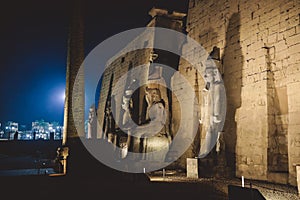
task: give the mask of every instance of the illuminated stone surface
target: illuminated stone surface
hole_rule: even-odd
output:
[[[300,46],[299,12],[300,6],[300,1],[281,0],[271,1],[237,1],[233,0],[227,1],[220,1],[214,0],[210,1],[190,0],[187,23],[187,34],[202,44],[207,51],[211,51],[215,45],[220,48],[220,71],[223,75],[227,96],[227,116],[224,131],[227,163],[232,169],[236,169],[235,174],[239,177],[243,176],[247,178],[265,180],[296,185],[296,171],[292,164],[300,162],[299,128],[300,104],[299,86],[300,74],[299,66]],[[189,80],[193,81],[195,72],[188,69],[188,64],[181,62],[179,69]],[[203,88],[203,83],[199,82],[199,86]],[[201,132],[201,138],[205,137]]]
[[[227,97],[227,111],[224,129],[225,153],[220,155],[225,157],[226,168],[230,168],[233,175],[239,177],[243,176],[248,179],[266,180],[280,183],[296,185],[296,172],[294,164],[300,162],[300,117],[300,95],[299,91],[300,85],[300,38],[299,18],[300,2],[288,0],[264,1],[259,0],[249,1],[238,1],[234,0],[224,1],[214,0],[210,1],[190,0],[186,26],[187,34],[197,41],[210,53],[216,46],[221,50],[215,61],[223,78]],[[112,87],[122,75],[128,71],[130,65],[136,66],[149,62],[151,50],[147,49],[132,52],[115,60],[104,74],[100,99],[106,99],[110,87],[109,82],[112,73],[114,73],[114,79]],[[194,68],[183,59],[179,60],[179,66],[175,59],[168,64],[175,67],[177,71],[173,76],[170,85],[174,88],[180,88],[180,83],[176,77],[178,72],[184,76],[195,89],[202,109],[204,81]],[[181,120],[192,120],[195,113],[181,113],[178,101],[171,95],[167,100],[172,118],[168,121],[171,135],[176,131]],[[196,156],[204,140],[206,133],[200,126],[198,137],[188,150],[172,167],[186,168],[186,158]],[[216,160],[220,160],[214,150],[207,158],[199,161],[199,167],[209,170],[219,169]],[[143,122],[143,100],[145,88],[141,88],[139,94],[137,117],[139,123]],[[175,23],[162,20],[160,26],[182,30],[182,22]],[[105,103],[100,101],[97,112],[100,124],[103,124],[104,118]],[[117,88],[115,96],[116,104],[121,104],[124,88]],[[150,15],[166,15],[167,11],[159,10],[151,10]],[[133,147],[132,151],[139,151],[139,141],[133,140]],[[140,75],[143,79],[147,80],[150,73],[146,72]],[[116,121],[121,121],[121,112],[116,112]],[[158,21],[152,20],[148,26],[156,26]],[[160,59],[164,52],[156,52]],[[98,137],[102,139],[103,135],[100,130]],[[190,95],[183,92],[179,95]],[[159,73],[154,73],[154,78]],[[194,106],[190,104],[185,106]]]
[[[187,177],[190,178],[198,178],[198,159],[194,158],[187,158]]]
[[[64,114],[64,123],[63,144],[66,144],[67,138],[78,137],[82,137],[85,135],[84,130],[84,91],[84,69],[80,67],[84,59],[84,47],[83,34],[84,30],[83,23],[83,18],[82,14],[80,10],[80,1],[76,0],[73,5],[72,15],[69,30],[67,62],[66,81],[65,97]],[[77,75],[78,77],[76,82],[75,80]]]

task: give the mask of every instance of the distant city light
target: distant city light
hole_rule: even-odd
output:
[[[9,121],[6,124],[8,125],[4,126],[4,131],[0,131],[0,140],[11,140],[15,139],[13,133],[18,133],[18,140],[54,140],[58,140],[62,139],[62,134],[63,126],[62,126],[57,122],[49,122],[42,120],[37,120],[32,122],[32,124],[31,129],[27,129],[24,125],[19,126],[17,122]],[[20,126],[23,129],[19,129]]]

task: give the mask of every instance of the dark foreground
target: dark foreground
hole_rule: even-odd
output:
[[[211,187],[203,184],[187,183],[156,183],[138,180],[114,182],[101,179],[101,176],[87,177],[83,176],[75,177],[66,176],[58,177],[34,176],[29,176],[25,177],[1,177],[1,197],[5,197],[9,199],[76,199],[82,198],[85,199],[160,199],[164,198],[173,199],[189,199],[193,198],[200,199],[226,199],[225,195]]]
[[[239,180],[204,179],[204,178],[190,180],[186,178],[185,173],[169,175],[168,173],[164,179],[160,171],[148,174],[133,174],[116,171],[102,164],[91,156],[81,144],[80,142],[76,140],[69,144],[70,150],[70,154],[68,158],[68,170],[66,175],[48,174],[39,173],[39,175],[13,176],[0,176],[0,199],[69,199],[125,199],[132,200],[136,199],[141,200],[155,199],[186,200],[190,199],[194,200],[199,199],[209,200],[228,199],[228,185],[240,185]],[[253,182],[253,186],[259,189],[267,199],[277,200],[288,199],[286,200],[298,199],[296,188],[265,183]],[[30,157],[14,153],[24,159],[12,159],[10,162],[10,157],[4,157],[0,159],[0,173],[11,168],[22,170],[36,167],[34,160],[40,160],[33,156],[35,151],[25,153]],[[26,144],[22,150],[22,154],[31,147],[37,148],[33,145],[37,145],[40,143],[35,143],[30,145]],[[57,143],[51,147],[51,152],[57,148]],[[48,155],[44,154],[49,159],[54,158],[52,153]],[[49,152],[43,148],[41,152]],[[6,150],[0,148],[2,153]],[[41,150],[42,143],[38,149]],[[4,152],[11,155],[11,152]]]
[[[76,140],[68,144],[70,150],[70,154],[68,158],[68,171],[66,175],[59,176],[46,174],[42,175],[12,176],[0,176],[0,199],[7,199],[70,199],[138,199],[142,200],[159,199],[165,198],[174,200],[178,199],[182,200],[187,199],[227,199],[225,193],[217,190],[213,186],[203,183],[175,182],[151,182],[149,178],[146,174],[133,174],[116,171],[102,164],[91,156],[82,146],[80,142]],[[3,169],[7,169],[8,166],[1,165]],[[29,162],[28,167],[31,168],[31,162]]]

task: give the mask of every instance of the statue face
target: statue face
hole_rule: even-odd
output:
[[[153,102],[157,102],[161,100],[161,95],[159,89],[155,88],[146,88],[146,99],[149,105],[150,103],[150,106]]]
[[[214,69],[214,81],[216,82],[220,82],[221,80],[221,75],[218,69]]]
[[[217,68],[213,69],[206,69],[205,72],[204,78],[206,82],[210,82],[210,83],[214,82],[218,82],[221,81],[221,76]]]
[[[159,90],[155,90],[152,95],[153,101],[153,102],[157,102],[161,100],[160,94]]]

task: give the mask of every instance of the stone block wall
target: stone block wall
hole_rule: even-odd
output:
[[[248,178],[278,182],[296,184],[296,172],[293,164],[300,162],[299,140],[299,125],[300,107],[299,103],[300,55],[300,0],[255,0],[251,1],[241,0],[190,0],[187,23],[188,35],[197,41],[209,52],[216,46],[221,49],[221,65],[219,69],[223,76],[227,97],[227,115],[224,128],[225,136],[227,164],[235,171],[237,176],[244,176]],[[187,71],[188,65],[182,63],[180,71]],[[184,75],[191,79],[194,75],[192,70]]]

